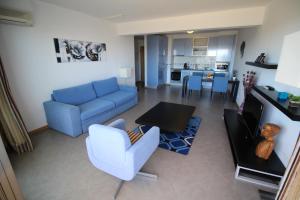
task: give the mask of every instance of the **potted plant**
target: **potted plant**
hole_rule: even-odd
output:
[[[289,97],[289,106],[292,107],[300,107],[300,96],[296,96],[292,94],[290,94]]]

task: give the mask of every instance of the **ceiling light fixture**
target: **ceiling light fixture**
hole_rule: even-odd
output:
[[[185,32],[187,32],[187,34],[193,34],[195,32],[193,30],[189,30]]]

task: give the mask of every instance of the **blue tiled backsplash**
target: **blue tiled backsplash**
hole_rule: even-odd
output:
[[[189,67],[190,66],[197,64],[200,67],[215,67],[216,57],[212,56],[192,56],[188,57],[184,56],[174,56],[174,67],[178,68],[182,68],[184,63],[188,63]]]

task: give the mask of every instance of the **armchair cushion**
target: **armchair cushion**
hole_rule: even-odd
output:
[[[53,97],[55,101],[67,104],[75,105],[79,105],[87,102],[92,100],[96,98],[96,95],[94,91],[93,87],[91,83],[90,83],[82,85],[68,88],[58,90],[54,90],[53,93],[52,97]]]
[[[97,97],[101,97],[111,93],[115,92],[119,90],[119,86],[115,77],[107,79],[92,82],[95,92],[96,90]]]
[[[131,131],[127,131],[127,133],[129,137],[131,144],[133,144],[139,140],[143,135],[142,131],[141,133],[140,130],[137,128]]]
[[[102,97],[101,98],[101,99],[106,100],[113,101],[116,106],[117,107],[124,104],[125,103],[136,97],[136,94],[133,92],[127,91],[123,91],[119,90],[119,91],[106,95]]]
[[[144,134],[152,128],[151,126],[142,125],[138,127],[131,131],[127,131],[127,133],[129,137],[131,144],[133,144],[139,140]]]
[[[83,120],[84,120],[94,116],[95,115],[103,113],[108,111],[114,109],[114,106],[115,107],[113,102],[97,98],[97,99],[91,101],[80,105],[79,106],[81,112],[80,116],[82,121]]]

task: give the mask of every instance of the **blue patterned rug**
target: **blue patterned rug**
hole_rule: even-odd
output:
[[[188,154],[195,136],[196,136],[198,128],[200,127],[201,119],[200,117],[194,116],[189,121],[184,131],[172,133],[165,133],[161,132],[160,135],[160,142],[159,147],[165,149],[178,153],[186,155]]]
[[[160,140],[159,147],[165,149],[178,153],[186,155],[188,154],[195,136],[196,136],[198,128],[199,128],[201,122],[201,118],[197,116],[191,117],[184,131],[176,132],[161,132],[160,135]],[[138,134],[145,133],[151,128],[151,126],[143,125],[136,128],[132,131],[134,134]]]

